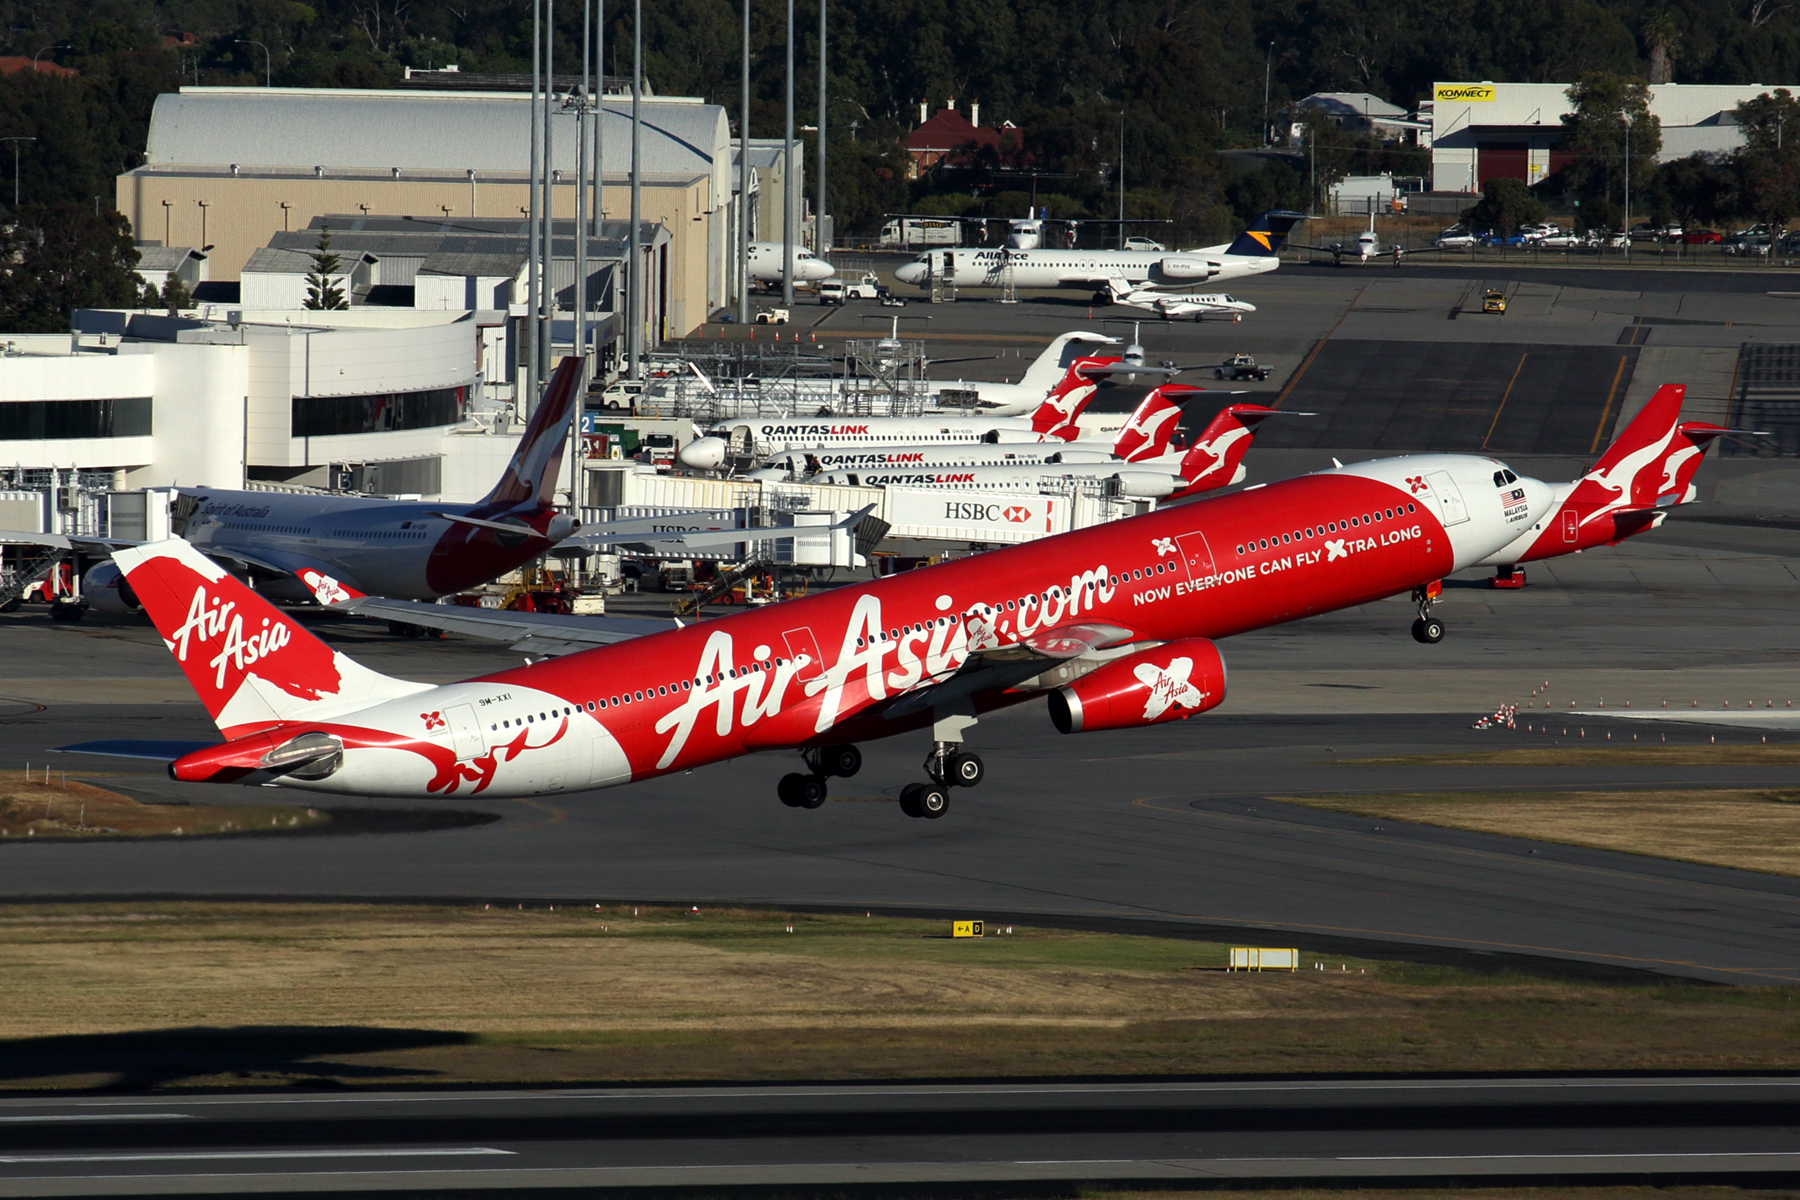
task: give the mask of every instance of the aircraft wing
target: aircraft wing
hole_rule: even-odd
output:
[[[977,692],[1013,687],[1044,672],[1048,667],[1099,648],[1133,640],[1137,635],[1129,629],[1100,622],[1076,622],[1039,631],[1021,641],[971,653],[957,671],[932,685],[903,694],[883,712],[884,719],[899,719],[970,697]]]
[[[381,620],[389,620],[511,644],[519,652],[552,656],[613,644],[673,627],[662,619],[533,613],[396,600],[378,597],[356,596],[327,606],[333,610]]]
[[[29,545],[40,545],[50,549],[69,550],[80,550],[91,553],[109,553],[112,549],[129,547],[139,543],[126,539],[114,539],[95,536],[51,534],[0,529],[0,544]]]

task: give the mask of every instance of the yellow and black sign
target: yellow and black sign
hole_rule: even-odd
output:
[[[1452,84],[1438,83],[1434,89],[1434,100],[1439,103],[1460,102],[1494,102],[1497,97],[1497,87],[1492,84]]]
[[[953,921],[952,936],[956,938],[972,937],[979,938],[984,937],[984,922],[979,920],[971,921]]]

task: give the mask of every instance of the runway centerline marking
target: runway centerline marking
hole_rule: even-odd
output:
[[[242,1160],[288,1160],[354,1158],[512,1156],[517,1152],[489,1147],[461,1147],[455,1148],[225,1151],[76,1155],[0,1155],[0,1163],[22,1164],[207,1161]]]

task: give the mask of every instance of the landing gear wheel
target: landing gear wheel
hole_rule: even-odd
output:
[[[985,767],[981,759],[974,754],[960,753],[953,756],[950,761],[949,771],[950,777],[949,782],[962,787],[974,787],[982,781],[985,775]]]
[[[1445,627],[1442,621],[1434,617],[1422,617],[1412,624],[1412,635],[1418,642],[1426,644],[1435,644],[1442,641],[1445,634]]]
[[[818,766],[821,774],[845,778],[853,777],[858,773],[862,764],[862,756],[859,748],[853,745],[846,744],[826,747],[818,753]]]
[[[900,793],[899,804],[904,814],[911,818],[921,818],[924,814],[919,804],[919,796],[925,789],[925,785],[914,783],[904,785]]]
[[[947,788],[936,784],[922,787],[918,794],[916,804],[925,818],[936,819],[944,815],[947,811],[949,803],[949,793]]]
[[[778,796],[785,806],[801,808],[816,809],[824,803],[827,791],[825,779],[821,776],[796,773],[789,773],[778,782]]]
[[[792,807],[802,807],[802,802],[799,796],[799,789],[807,777],[798,773],[791,773],[782,777],[777,786],[778,797],[785,806]]]

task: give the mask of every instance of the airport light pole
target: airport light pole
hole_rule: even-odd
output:
[[[594,39],[594,113],[592,136],[592,207],[589,218],[589,233],[595,237],[599,236],[603,219],[603,137],[605,82],[605,0],[595,0],[597,5]]]
[[[74,47],[67,45],[55,45],[42,48],[35,52],[32,58],[32,70],[34,74],[39,71],[38,61],[41,55],[52,50],[72,49]]]
[[[1631,190],[1630,167],[1631,121],[1629,110],[1624,113],[1625,131],[1624,158],[1624,207],[1625,257],[1629,259],[1631,244]]]
[[[544,162],[542,219],[543,223],[542,250],[544,260],[542,270],[542,314],[539,326],[542,343],[540,354],[542,385],[546,387],[553,368],[553,323],[555,307],[554,272],[554,167],[552,118],[555,94],[554,65],[554,0],[545,0],[544,72],[545,76],[543,127]]]
[[[738,271],[738,320],[747,324],[750,320],[749,280],[748,276],[749,228],[751,214],[749,147],[750,105],[750,0],[742,0],[741,100],[739,150],[739,186],[737,255]]]
[[[13,207],[15,211],[20,207],[20,144],[27,142],[36,142],[36,137],[8,137],[0,138],[0,142],[9,142],[13,144],[15,153],[14,192],[14,202]],[[170,202],[166,200],[162,202],[165,208],[165,246],[168,240],[168,211],[170,207]]]
[[[238,38],[233,41],[238,44],[249,44],[263,49],[265,56],[265,88],[271,87],[272,77],[272,59],[268,47],[262,42],[246,39]]]
[[[522,407],[516,404],[520,416],[527,417],[535,407],[540,376],[539,347],[537,328],[539,269],[538,179],[542,169],[540,121],[542,117],[537,95],[541,84],[542,53],[541,0],[533,0],[532,88],[530,102],[530,133],[527,230],[528,254],[526,313],[520,332],[527,342],[527,386]]]
[[[783,304],[790,307],[794,302],[795,241],[797,236],[795,201],[801,189],[796,186],[794,166],[795,147],[794,134],[794,107],[795,103],[794,78],[794,0],[786,0],[786,72],[783,193]]]
[[[1272,74],[1272,56],[1275,42],[1271,41],[1268,46],[1265,68],[1265,90],[1263,120],[1263,132],[1262,145],[1266,147],[1272,143],[1270,124],[1270,93]]]
[[[631,186],[630,204],[628,317],[630,322],[628,335],[629,377],[633,380],[640,380],[645,318],[645,293],[640,280],[642,269],[641,234],[641,134],[642,54],[642,0],[633,0],[633,68],[631,88]]]
[[[825,236],[825,224],[827,207],[827,148],[827,0],[819,0],[818,103],[817,134],[817,200],[815,220],[814,254],[821,257],[829,251]]]
[[[582,429],[583,410],[588,378],[588,363],[586,340],[587,294],[587,199],[588,153],[587,126],[588,121],[593,0],[584,0],[581,72],[576,108],[577,124],[577,170],[574,221],[574,288],[573,343],[578,366],[569,458],[571,464],[569,497],[571,514],[580,517],[581,486],[585,473],[585,441]]]

